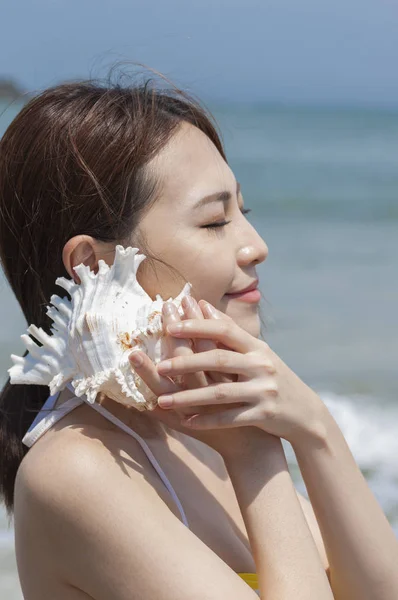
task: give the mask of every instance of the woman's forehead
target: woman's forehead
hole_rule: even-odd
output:
[[[193,208],[197,201],[206,196],[226,190],[235,193],[235,178],[232,171],[210,139],[202,131],[191,125],[183,124],[164,148],[153,160],[151,166],[155,175],[160,178],[160,197],[166,201],[173,201],[175,205],[179,200],[184,202],[184,206]]]

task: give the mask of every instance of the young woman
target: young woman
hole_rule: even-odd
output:
[[[30,100],[9,127],[0,145],[0,241],[3,267],[28,322],[49,329],[45,308],[52,293],[60,293],[54,282],[57,276],[76,277],[73,268],[83,262],[95,272],[100,258],[112,265],[117,244],[136,247],[149,257],[139,268],[138,281],[150,296],[176,297],[186,280],[191,282],[194,301],[184,301],[184,320],[166,303],[163,318],[171,359],[155,366],[144,353],[136,355],[133,366],[160,400],[157,409],[143,413],[100,396],[100,413],[65,389],[56,399],[42,386],[6,385],[1,398],[0,475],[1,493],[9,513],[14,515],[18,569],[25,600],[142,600],[206,600],[263,598],[273,600],[392,600],[398,597],[398,541],[359,470],[336,423],[318,396],[285,365],[260,337],[258,293],[242,294],[242,290],[257,286],[256,265],[267,259],[268,247],[246,219],[242,194],[208,113],[181,91],[163,91],[148,83],[127,89],[88,82],[59,85]],[[312,503],[296,494],[286,463],[281,437],[293,445]],[[180,387],[170,377],[183,376]]]

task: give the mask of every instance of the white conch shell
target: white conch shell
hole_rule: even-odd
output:
[[[12,384],[29,384],[48,385],[52,395],[66,387],[71,382],[77,396],[85,395],[88,402],[93,403],[100,391],[114,400],[134,406],[139,410],[152,409],[156,406],[156,398],[143,381],[134,371],[128,358],[132,350],[144,351],[156,364],[167,355],[162,340],[162,306],[164,302],[159,294],[154,302],[139,284],[136,278],[138,267],[147,256],[143,254],[137,255],[138,249],[117,245],[114,264],[110,267],[102,260],[98,261],[99,268],[96,274],[82,263],[74,268],[81,281],[80,285],[63,277],[57,279],[56,283],[67,291],[71,299],[52,295],[46,314],[52,319],[51,335],[31,324],[26,331],[41,343],[41,347],[27,334],[20,336],[29,352],[25,357],[11,355],[14,365],[8,370]],[[185,295],[190,295],[191,284],[187,283],[175,299],[170,298],[182,317],[181,299]]]

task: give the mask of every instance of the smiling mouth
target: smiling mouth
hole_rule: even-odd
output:
[[[257,279],[245,288],[242,289],[235,292],[227,293],[226,295],[234,296],[243,294],[258,289],[259,280]]]
[[[261,294],[258,288],[252,288],[251,290],[243,292],[232,294],[226,294],[225,296],[229,299],[235,299],[242,302],[251,303],[255,304],[259,302],[261,298]]]
[[[245,288],[242,289],[235,292],[228,293],[225,295],[230,296],[235,296],[244,294],[253,291],[258,290],[258,287],[259,281],[257,278],[254,282]]]

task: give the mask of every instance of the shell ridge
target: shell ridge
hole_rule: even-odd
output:
[[[59,277],[55,280],[55,284],[64,289],[69,293],[71,293],[75,290],[77,286],[76,282],[72,279],[68,279],[64,277]]]

